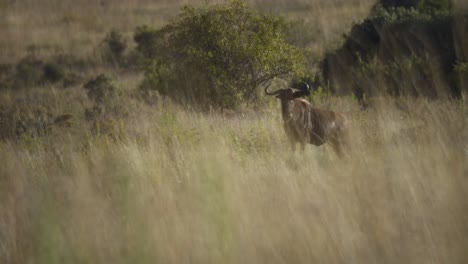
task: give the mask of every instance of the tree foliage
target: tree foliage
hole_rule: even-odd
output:
[[[259,13],[248,6],[243,1],[235,0],[226,5],[205,6],[198,8],[188,6],[184,7],[178,19],[161,29],[157,30],[147,27],[139,27],[134,37],[137,44],[137,48],[147,59],[145,66],[146,77],[142,86],[148,89],[154,89],[165,95],[169,95],[179,101],[206,104],[222,107],[234,108],[242,102],[251,102],[257,99],[256,88],[275,77],[298,76],[302,75],[304,70],[303,51],[287,43],[284,38],[287,23],[281,17]]]

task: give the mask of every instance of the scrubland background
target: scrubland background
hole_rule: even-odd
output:
[[[68,70],[74,72],[67,86],[45,83],[27,87],[23,82],[13,89],[0,89],[0,245],[0,263],[466,263],[468,258],[468,191],[466,105],[463,100],[377,97],[369,99],[370,105],[364,112],[353,96],[334,97],[326,93],[314,93],[311,98],[316,106],[343,112],[350,120],[351,149],[345,158],[340,159],[326,147],[309,146],[304,153],[292,152],[285,140],[278,102],[271,100],[259,107],[246,107],[238,111],[195,111],[164,98],[142,98],[136,90],[143,77],[139,70],[107,64],[100,53],[104,37],[112,28],[121,31],[130,45],[135,26],[146,24],[159,27],[174,18],[183,4],[199,4],[204,1],[105,1],[77,0],[5,1],[0,2],[0,63],[5,71],[26,56],[69,63]],[[367,16],[374,2],[369,0],[301,1],[258,1],[250,1],[259,10],[284,14],[289,19],[303,17],[314,33],[314,40],[307,45],[317,57],[338,47],[353,23]],[[93,105],[82,86],[86,78],[102,72],[114,74],[122,89],[118,112],[111,111],[98,122],[89,121],[89,110]],[[61,124],[53,123],[56,117],[65,114],[74,117]],[[455,8],[463,8],[464,1],[454,1]]]

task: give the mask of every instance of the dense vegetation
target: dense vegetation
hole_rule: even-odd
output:
[[[450,12],[450,1],[415,1],[382,1],[374,6],[369,17],[354,26],[346,37],[342,47],[326,55],[321,64],[321,78],[324,85],[329,85],[330,89],[344,94],[352,92],[361,100],[365,96],[369,97],[383,94],[413,96],[422,96],[432,98],[440,98],[449,97],[460,98],[467,88],[464,79],[467,73],[459,69],[455,66],[466,61],[466,49],[463,42],[466,37],[467,31],[459,28],[466,20],[468,15]]]

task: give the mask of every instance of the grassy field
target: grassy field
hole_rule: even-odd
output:
[[[285,139],[278,102],[273,99],[259,109],[250,107],[238,112],[198,112],[179,106],[164,98],[142,98],[136,91],[142,75],[100,65],[99,70],[113,73],[123,88],[123,95],[117,112],[111,112],[97,122],[90,121],[86,110],[93,106],[81,84],[65,89],[51,85],[42,85],[33,89],[0,90],[0,110],[9,113],[8,118],[23,120],[30,132],[0,141],[0,263],[465,263],[468,258],[468,153],[466,124],[467,108],[463,102],[445,100],[373,98],[368,109],[362,112],[355,99],[350,97],[332,97],[318,94],[313,97],[315,106],[344,112],[350,120],[351,151],[341,160],[327,147],[308,146],[304,153],[291,151]],[[162,25],[173,17],[184,1],[70,1],[45,0],[13,2],[0,1],[0,62],[5,63],[15,62],[32,51],[45,59],[61,52],[89,58],[110,29],[120,29],[129,39],[136,25],[143,24]],[[272,12],[284,12],[290,20],[307,13],[310,23],[316,23],[319,39],[310,46],[318,55],[338,44],[343,33],[367,14],[373,1],[305,1],[259,1],[253,1],[259,8]],[[65,113],[73,114],[72,122],[61,127],[53,123],[54,118]],[[1,116],[0,132],[7,130],[5,116]]]
[[[143,25],[162,26],[177,15],[181,6],[185,4],[198,4],[208,2],[216,3],[221,1],[207,1],[197,0],[193,1],[141,0],[131,1],[53,0],[43,0],[39,1],[28,0],[18,2],[0,1],[0,47],[2,51],[0,55],[0,62],[15,62],[20,58],[32,52],[43,57],[53,56],[59,53],[71,53],[82,56],[89,56],[111,29],[117,29],[130,39],[136,26]],[[343,33],[349,29],[353,21],[357,21],[365,17],[374,1],[370,0],[327,1],[323,0],[310,1],[304,0],[287,1],[283,0],[254,0],[249,2],[268,12],[281,13],[293,19],[302,19],[316,26],[317,41],[314,42],[314,48],[319,52],[332,45],[336,47]]]

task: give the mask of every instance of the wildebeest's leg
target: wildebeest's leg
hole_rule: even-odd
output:
[[[347,151],[349,151],[347,135],[341,131],[340,132],[340,133],[330,138],[329,142],[336,154],[341,158],[345,155]]]
[[[343,148],[342,144],[338,139],[334,138],[332,139],[330,139],[330,144],[332,148],[337,155],[338,157],[342,158],[343,156]]]

